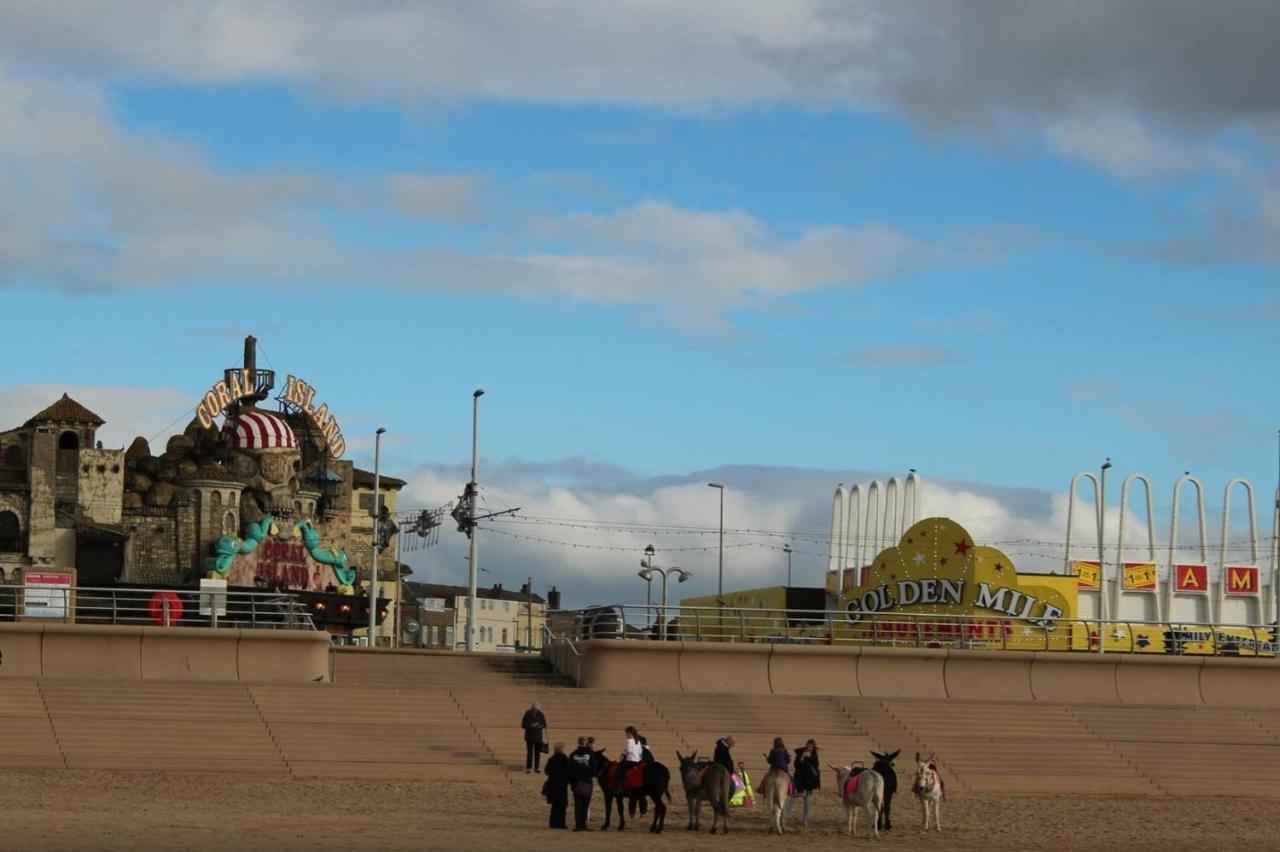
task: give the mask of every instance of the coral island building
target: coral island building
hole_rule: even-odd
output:
[[[271,403],[275,374],[256,367],[256,340],[246,338],[244,365],[227,370],[198,403],[188,426],[156,447],[140,436],[125,449],[104,449],[95,436],[105,420],[66,394],[16,427],[0,433],[0,572],[5,583],[19,583],[27,572],[74,569],[77,586],[184,587],[209,577],[226,579],[230,587],[298,592],[318,622],[341,634],[368,623],[367,601],[360,595],[372,572],[392,595],[403,570],[397,561],[394,515],[403,480],[381,476],[379,508],[373,505],[373,475],[342,458],[346,445],[336,416],[316,398],[316,388],[290,374]],[[379,544],[374,546],[374,525],[379,527]]]

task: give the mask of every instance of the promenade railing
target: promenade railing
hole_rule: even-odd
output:
[[[25,588],[18,586],[0,586],[0,621],[21,621],[29,623],[63,623],[185,627],[208,627],[286,630],[317,630],[310,614],[295,595],[281,592],[232,590],[212,594],[195,589],[119,587]]]
[[[611,604],[562,613],[554,638],[574,642],[603,638],[649,641],[727,642],[1073,652],[1086,653],[1132,653],[1211,656],[1276,657],[1276,625],[1225,624],[1060,618],[1046,622],[1001,615],[940,615],[905,613],[865,615],[854,621],[843,610],[801,610],[627,605]]]

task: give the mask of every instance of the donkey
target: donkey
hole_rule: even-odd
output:
[[[770,821],[769,834],[784,834],[783,812],[790,795],[791,785],[791,778],[785,770],[776,767],[770,769],[765,775],[761,783],[760,790],[762,799],[767,809]]]
[[[609,830],[615,803],[618,817],[617,831],[625,830],[624,799],[629,799],[631,816],[635,817],[637,802],[641,807],[641,814],[645,813],[644,805],[647,797],[654,804],[654,813],[649,829],[650,833],[661,833],[665,825],[666,805],[663,800],[671,801],[669,789],[670,773],[665,765],[652,761],[643,763],[642,788],[638,791],[618,795],[610,781],[610,775],[618,763],[602,761],[597,777],[603,794],[606,815],[602,830]]]
[[[922,830],[928,831],[931,823],[936,830],[941,831],[940,816],[940,804],[944,794],[943,784],[936,766],[936,759],[933,755],[927,760],[922,760],[920,754],[915,753],[916,769],[912,789],[921,804],[923,822]]]
[[[835,772],[837,777],[837,790],[843,803],[847,816],[847,834],[852,836],[856,829],[857,815],[860,810],[867,815],[869,826],[869,836],[879,839],[877,821],[883,802],[884,780],[876,771],[865,769],[855,771],[854,767],[844,767],[830,766]],[[847,785],[856,773],[856,789],[851,792],[847,790]]]
[[[884,782],[884,799],[883,806],[877,827],[882,830],[891,830],[891,802],[897,791],[898,783],[895,765],[895,761],[901,750],[900,749],[889,753],[882,754],[874,751],[871,752],[875,760],[872,768],[881,776]]]
[[[697,752],[683,757],[677,750],[676,755],[679,762],[681,779],[685,792],[690,818],[687,828],[692,831],[700,830],[700,811],[703,800],[710,804],[713,814],[710,834],[717,834],[717,824],[723,824],[722,833],[729,833],[728,818],[731,780],[729,772],[721,764],[705,761],[697,762]]]

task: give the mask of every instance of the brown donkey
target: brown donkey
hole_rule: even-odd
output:
[[[728,815],[730,795],[730,774],[721,764],[696,760],[697,751],[689,756],[682,756],[677,750],[676,755],[679,762],[681,779],[685,792],[690,818],[687,830],[700,831],[700,813],[702,801],[706,801],[711,805],[713,817],[710,833],[717,834],[717,824],[722,821],[723,828],[721,833],[728,833]]]

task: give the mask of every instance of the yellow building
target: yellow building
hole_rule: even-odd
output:
[[[359,576],[362,582],[368,582],[368,567],[372,561],[374,524],[374,473],[355,467],[352,472],[353,485],[350,509],[350,532],[347,549],[348,557],[352,565],[360,566]],[[377,556],[377,596],[393,602],[377,630],[377,645],[392,645],[399,632],[399,581],[401,570],[398,560],[398,544],[396,534],[387,537],[386,547]],[[407,483],[399,478],[382,475],[379,480],[379,502],[386,510],[388,519],[396,518],[398,495]],[[360,635],[368,634],[366,628]]]

